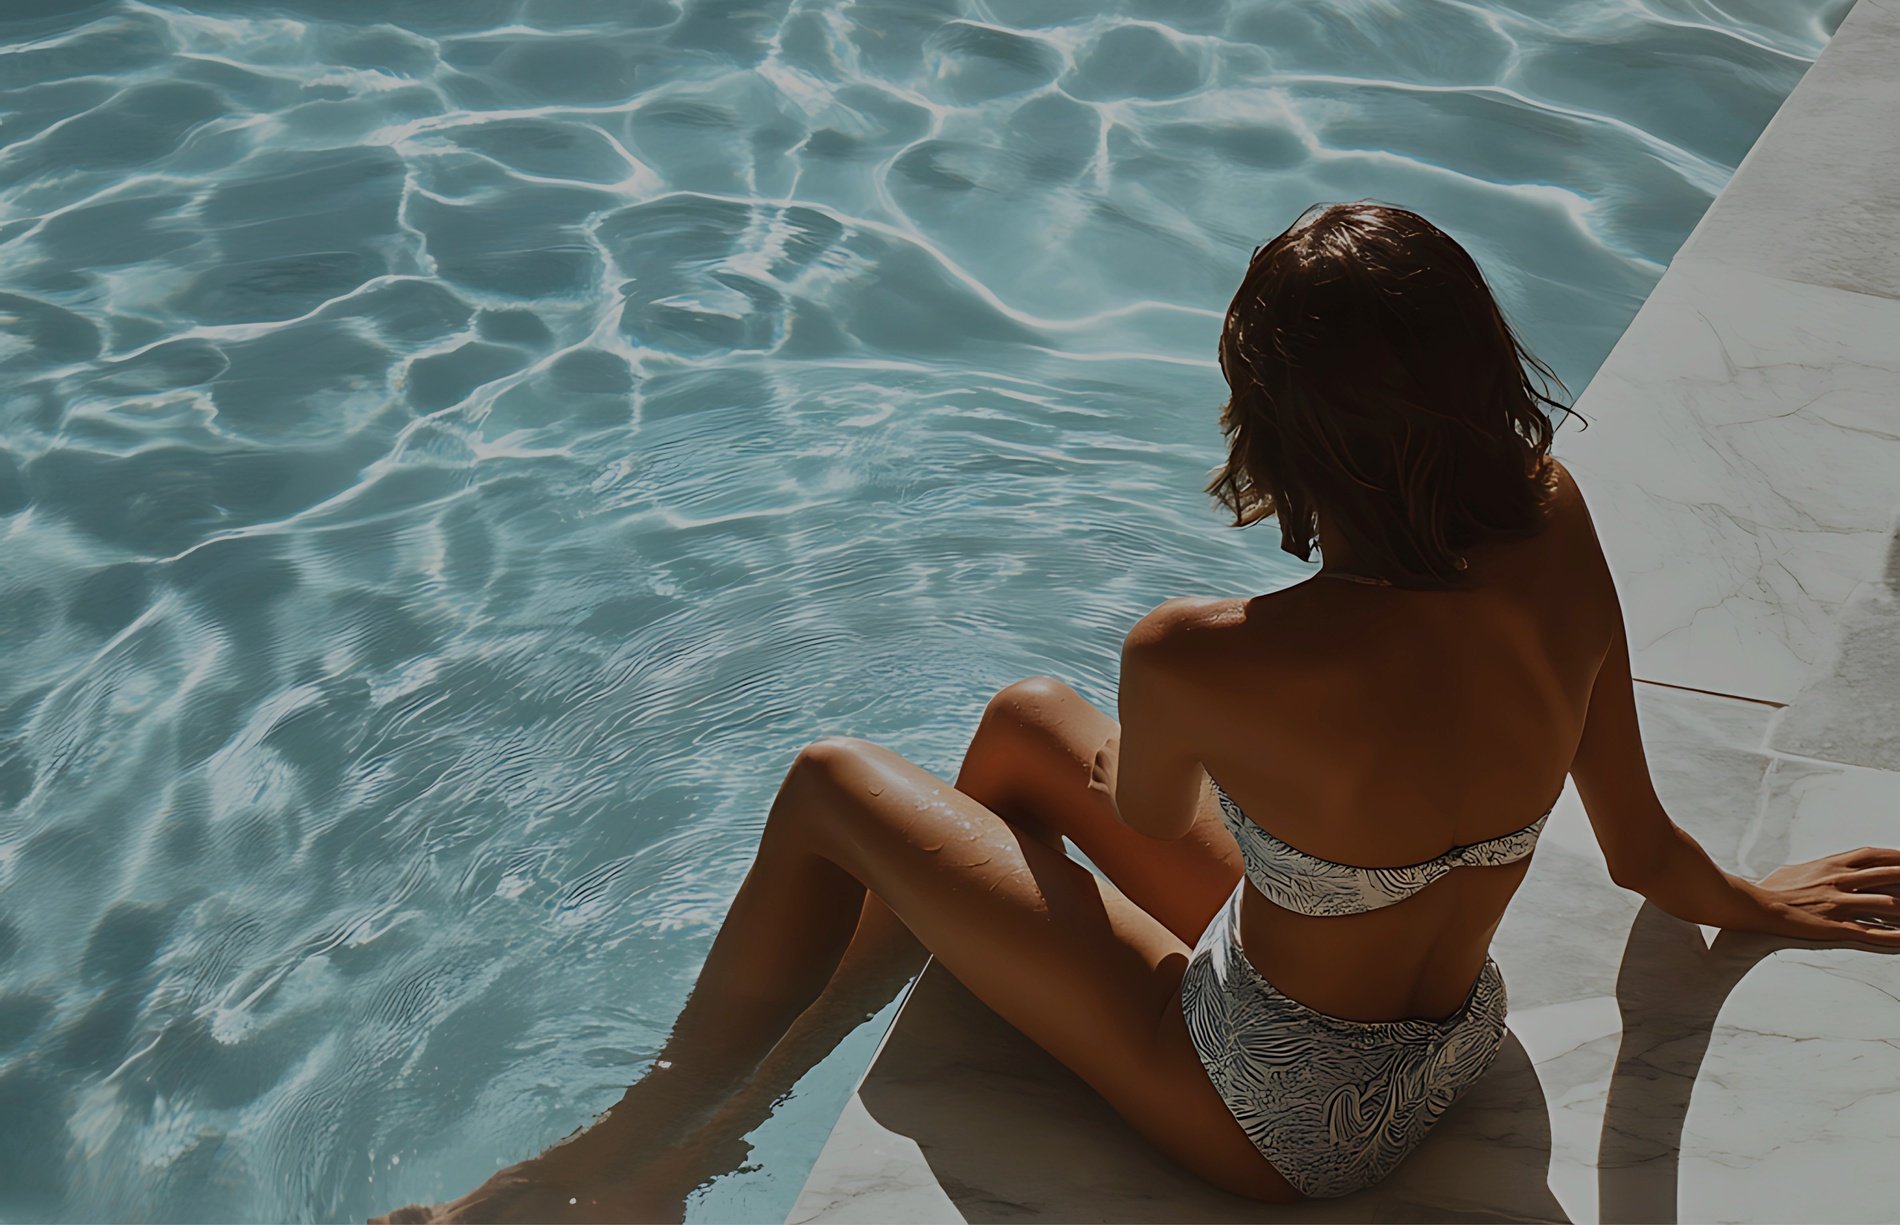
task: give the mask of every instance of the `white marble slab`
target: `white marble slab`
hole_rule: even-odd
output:
[[[1781,280],[1713,264],[1679,262],[1663,278],[1578,404],[1589,428],[1561,427],[1555,449],[1584,489],[1622,595],[1636,672],[1644,679],[1786,703],[1833,644],[1834,621],[1854,585],[1876,572],[1900,491],[1900,301]]]
[[[1900,0],[1859,0],[1843,21],[1832,40],[1778,112],[1679,253],[1676,260],[1710,261],[1797,281],[1889,297],[1900,296],[1900,245],[1895,232],[1895,202],[1900,196],[1900,28]]]

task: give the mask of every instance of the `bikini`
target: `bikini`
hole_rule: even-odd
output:
[[[1239,904],[1248,882],[1279,906],[1316,917],[1362,913],[1401,902],[1459,867],[1508,864],[1529,855],[1550,813],[1507,835],[1451,849],[1432,859],[1402,867],[1368,868],[1323,859],[1290,846],[1249,819],[1216,782],[1220,811],[1242,854],[1245,874],[1197,941],[1181,983],[1182,1008],[1191,1040],[1216,1089],[1259,1152],[1303,1195],[1318,1198],[1344,1195],[1377,1182],[1414,1148],[1449,1107],[1491,1067],[1505,1039],[1506,993],[1498,966],[1488,955],[1463,1004],[1447,1018],[1373,1022],[1345,1019],[1315,1010],[1280,993],[1246,957],[1239,943]]]
[[[1242,855],[1244,873],[1196,943],[1181,983],[1182,1010],[1191,1040],[1218,1093],[1253,1144],[1296,1190],[1311,1198],[1338,1197],[1374,1184],[1389,1174],[1496,1059],[1506,1032],[1507,997],[1499,968],[1488,954],[1462,1005],[1447,1018],[1367,1022],[1325,1014],[1282,994],[1247,959],[1239,939],[1240,902],[1249,882],[1273,903],[1313,917],[1363,913],[1402,902],[1459,867],[1509,864],[1530,855],[1551,811],[1511,834],[1453,848],[1427,861],[1388,869],[1342,864],[1303,852],[1253,823],[1215,780],[1219,810]],[[1389,588],[1387,579],[1322,568],[1318,576]]]

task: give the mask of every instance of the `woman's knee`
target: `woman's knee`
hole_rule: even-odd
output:
[[[1086,701],[1068,684],[1050,676],[1036,675],[1009,684],[992,696],[984,711],[983,722],[999,727],[1018,729],[1042,729],[1053,728],[1076,713],[1078,704],[1086,706]]]
[[[874,742],[842,735],[824,735],[800,748],[779,787],[778,794],[767,816],[764,842],[787,839],[810,850],[828,846],[841,818],[848,818],[857,810],[852,797],[877,793],[880,749]]]
[[[871,767],[876,746],[870,741],[844,735],[824,735],[812,741],[799,750],[786,776],[787,784],[795,783],[835,788],[847,786],[864,775]]]

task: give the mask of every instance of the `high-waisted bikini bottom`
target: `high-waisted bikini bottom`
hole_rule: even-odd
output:
[[[1281,994],[1246,957],[1239,944],[1239,913],[1244,876],[1197,942],[1181,983],[1183,1013],[1190,1036],[1214,1086],[1252,1142],[1293,1187],[1308,1197],[1336,1197],[1369,1186],[1389,1173],[1452,1105],[1494,1062],[1505,1038],[1506,991],[1496,963],[1488,956],[1462,1007],[1443,1020],[1356,1021],[1320,1012]]]

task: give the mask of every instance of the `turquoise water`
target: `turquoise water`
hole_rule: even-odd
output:
[[[1418,208],[1472,248],[1530,343],[1581,389],[1719,187],[1845,11],[1845,0],[1451,3],[1424,0],[675,3],[660,2],[59,4],[10,0],[0,15],[0,685],[0,1214],[9,1219],[345,1219],[462,1191],[610,1104],[664,1037],[752,855],[772,792],[798,746],[824,731],[869,736],[950,777],[987,695],[1029,673],[1061,675],[1112,711],[1117,647],[1133,619],[1168,595],[1259,592],[1299,576],[1269,528],[1232,532],[1199,489],[1218,456],[1216,326],[1250,250],[1315,200],[1372,196]],[[889,1011],[818,1067],[756,1139],[753,1163],[695,1198],[696,1220],[782,1220]]]

